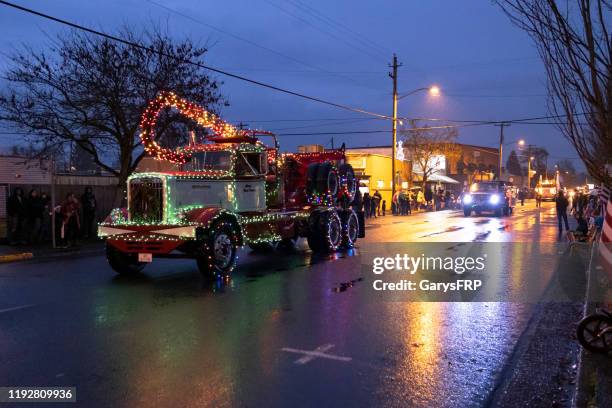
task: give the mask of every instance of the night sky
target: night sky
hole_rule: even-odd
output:
[[[20,5],[109,32],[125,23],[136,26],[158,21],[167,24],[172,35],[178,37],[187,36],[211,45],[206,62],[212,66],[298,92],[387,115],[391,113],[391,80],[386,73],[394,51],[403,65],[398,74],[400,93],[435,84],[441,87],[442,96],[434,98],[422,92],[399,101],[399,116],[468,120],[508,120],[547,116],[545,71],[531,39],[511,23],[498,6],[489,1],[407,1],[291,0],[181,1],[113,0],[93,2],[68,0],[40,1],[15,0]],[[221,112],[225,119],[283,133],[338,132],[389,129],[390,123],[282,94],[232,79],[219,76],[225,83],[221,89],[232,105]],[[21,42],[44,48],[46,35],[67,29],[62,26],[0,5],[0,63],[3,71],[6,63],[5,54]],[[562,158],[570,158],[581,168],[573,149],[553,125],[513,125],[505,130],[507,142],[523,138],[529,143],[545,147],[551,155],[548,166]],[[459,142],[496,147],[500,128],[488,125],[459,128]],[[355,146],[390,144],[390,133],[363,135],[334,135],[334,143]],[[301,144],[314,143],[329,144],[331,136],[282,136],[281,143],[283,150],[290,150]],[[15,143],[12,137],[3,135],[0,144],[5,147]],[[513,147],[507,145],[504,157]]]

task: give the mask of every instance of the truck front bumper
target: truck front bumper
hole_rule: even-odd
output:
[[[111,245],[122,252],[129,253],[139,253],[166,254],[171,252],[187,242],[196,240],[196,226],[174,225],[143,225],[121,224],[100,224],[98,227],[98,237],[106,239],[107,244]]]

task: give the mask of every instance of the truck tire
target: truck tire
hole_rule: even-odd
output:
[[[464,216],[467,217],[471,216],[471,211],[472,213],[471,209],[464,208],[463,213],[464,211]]]
[[[317,188],[318,192],[324,196],[330,196],[335,200],[338,193],[339,187],[339,182],[338,173],[331,163],[327,162],[319,164],[317,172]]]
[[[348,209],[341,213],[342,229],[342,247],[347,248],[352,248],[357,240],[359,233],[359,221],[356,213],[352,209]]]
[[[307,175],[306,186],[306,192],[308,196],[317,195],[323,192],[319,191],[317,185],[317,175],[319,167],[319,163],[313,163],[308,166],[306,177]]]
[[[328,253],[336,251],[341,244],[342,238],[342,226],[340,218],[335,210],[328,210],[324,211],[316,211],[312,213],[309,219],[309,232],[307,238],[309,246],[314,253]]]
[[[346,203],[347,205],[352,203],[356,193],[357,187],[357,182],[353,168],[350,164],[343,164],[339,166],[340,190],[340,195],[344,194],[346,198]]]
[[[125,253],[118,250],[118,249],[107,243],[106,246],[106,257],[109,264],[114,271],[122,275],[133,275],[142,271],[146,264],[137,260],[137,255]]]
[[[221,220],[214,223],[209,229],[207,235],[203,238],[199,244],[199,250],[196,259],[198,268],[203,275],[208,278],[226,277],[230,275],[236,264],[237,254],[237,246],[238,238],[236,234],[236,230],[230,221]]]

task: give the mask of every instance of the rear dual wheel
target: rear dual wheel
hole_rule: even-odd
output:
[[[341,213],[340,217],[342,222],[342,246],[345,248],[352,248],[357,240],[359,233],[359,223],[357,215],[352,209],[347,209]]]
[[[315,252],[320,253],[328,253],[336,251],[342,243],[342,224],[338,213],[334,210],[325,210],[323,211],[316,211],[311,214],[309,220],[309,231],[307,239],[309,247]]]

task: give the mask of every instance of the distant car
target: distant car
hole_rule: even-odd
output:
[[[515,198],[514,189],[502,181],[491,181],[489,182],[479,182],[473,183],[470,187],[470,191],[464,194],[462,198],[462,204],[464,215],[469,217],[474,211],[478,216],[482,212],[493,212],[496,216],[509,215],[511,214],[515,205]]]

